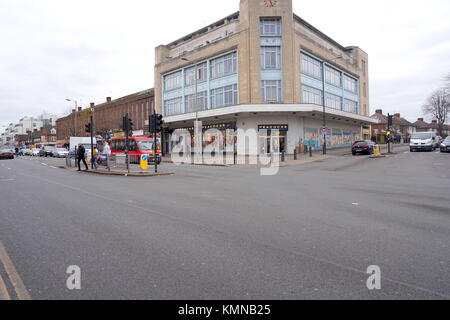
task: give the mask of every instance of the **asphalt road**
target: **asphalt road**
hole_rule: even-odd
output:
[[[237,168],[163,165],[166,170],[175,171],[175,176],[140,178],[100,176],[57,169],[55,160],[43,159],[0,161],[0,241],[32,299],[450,299],[450,154],[428,153],[409,153],[405,147],[396,156],[380,159],[347,156],[299,166],[283,167],[277,176],[261,176],[257,168]],[[66,286],[67,267],[75,264],[81,268],[81,290],[69,291]],[[367,268],[374,264],[381,268],[382,289],[371,291],[367,288]],[[0,278],[4,279],[13,299],[19,297],[11,291],[14,285],[0,262]]]

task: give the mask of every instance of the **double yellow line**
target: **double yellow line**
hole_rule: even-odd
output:
[[[0,240],[0,263],[2,264],[10,282],[14,288],[16,297],[20,300],[32,300],[24,284],[12,262],[3,245]],[[11,296],[6,285],[4,280],[0,273],[0,300],[11,300]]]

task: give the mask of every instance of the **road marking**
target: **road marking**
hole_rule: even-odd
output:
[[[8,276],[10,281],[14,288],[18,299],[21,300],[31,300],[31,297],[16,269],[13,264],[6,251],[1,241],[0,242],[0,260],[3,264],[5,270]]]
[[[0,274],[0,301],[9,300],[11,300],[10,296],[7,290],[5,283],[3,279]]]

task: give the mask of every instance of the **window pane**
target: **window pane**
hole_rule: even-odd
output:
[[[305,85],[303,85],[302,88],[302,103],[307,104],[312,104],[321,105],[323,104],[322,99],[322,91]]]
[[[262,100],[266,102],[280,102],[282,99],[282,86],[281,81],[262,81],[262,85],[261,90]]]
[[[237,71],[237,53],[235,52],[212,60],[211,61],[210,72],[213,79],[225,76],[232,74],[235,74]]]
[[[235,84],[236,85],[232,85],[224,87],[211,90],[211,108],[216,108],[228,106],[237,104],[237,85]]]
[[[314,77],[318,79],[322,79],[322,63],[319,61],[307,55],[302,53],[301,57],[302,61],[302,73]]]

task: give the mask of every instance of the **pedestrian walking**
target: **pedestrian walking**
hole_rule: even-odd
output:
[[[86,153],[85,147],[81,144],[80,144],[77,150],[77,155],[78,161],[77,159],[78,167],[78,171],[81,171],[81,160],[85,166],[87,172],[88,170],[88,166],[86,162],[85,155],[85,151]]]
[[[103,154],[105,155],[106,161],[106,167],[109,171],[110,169],[110,167],[109,162],[111,153],[111,149],[109,145],[109,141],[105,141],[103,149]]]
[[[92,153],[92,164],[94,169],[97,170],[98,166],[97,160],[98,154],[98,150],[95,146],[94,149]]]

